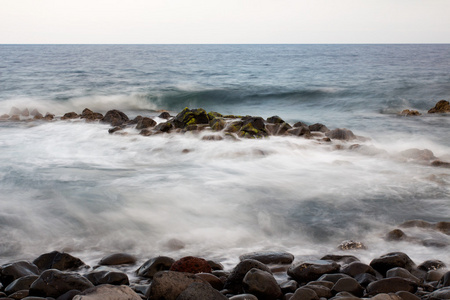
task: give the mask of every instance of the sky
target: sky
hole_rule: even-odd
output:
[[[338,43],[450,43],[450,0],[0,0],[0,44],[190,44],[224,44],[233,43],[242,44],[279,43],[283,44]]]

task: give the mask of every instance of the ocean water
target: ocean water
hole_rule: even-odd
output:
[[[73,110],[79,114],[86,107],[103,114],[110,109],[122,109],[131,119],[138,115],[156,117],[164,109],[174,115],[185,107],[230,114],[270,117],[276,114],[288,122],[324,123],[329,128],[348,128],[363,139],[347,142],[320,143],[315,140],[287,136],[235,142],[229,140],[205,141],[198,135],[188,133],[143,137],[133,128],[126,129],[127,135],[108,135],[109,125],[80,121],[0,121],[0,262],[34,258],[49,250],[67,251],[92,264],[107,253],[130,252],[143,260],[159,255],[178,257],[194,255],[217,260],[229,267],[237,262],[239,255],[252,251],[277,250],[289,251],[299,258],[344,253],[336,248],[342,241],[351,239],[363,242],[369,249],[350,253],[366,262],[390,251],[404,251],[417,263],[430,259],[439,259],[450,265],[449,247],[425,247],[421,241],[431,239],[450,244],[450,237],[436,230],[415,228],[403,229],[412,241],[386,242],[383,237],[403,221],[421,219],[429,222],[450,221],[450,169],[430,166],[430,161],[406,156],[401,152],[410,149],[429,149],[438,160],[450,161],[450,115],[426,114],[440,99],[450,99],[450,45],[0,45],[0,114],[8,114],[13,107],[62,115]],[[417,117],[402,117],[397,114],[404,109],[415,109],[423,114]]]

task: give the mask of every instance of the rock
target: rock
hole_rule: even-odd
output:
[[[30,113],[30,115],[34,117],[34,116],[38,115],[42,115],[41,116],[43,115],[36,109],[33,109]]]
[[[212,135],[204,135],[202,138],[202,140],[209,141],[218,141],[223,140],[223,137],[220,135],[214,134],[210,134]]]
[[[0,116],[1,121],[2,120],[6,120],[10,118],[11,117],[7,114],[4,114]]]
[[[435,239],[430,238],[430,239],[423,240],[422,243],[425,247],[432,247],[443,248],[448,246],[449,245],[446,241]]]
[[[211,121],[215,119],[216,118],[223,118],[223,115],[217,112],[212,111],[207,114],[208,115],[208,119]]]
[[[7,286],[17,279],[25,276],[32,275],[39,275],[39,270],[37,266],[27,261],[21,261],[2,265],[0,268],[0,280],[3,286]]]
[[[163,256],[160,256],[153,258],[146,261],[137,271],[137,275],[140,276],[149,278],[153,278],[153,277],[157,272],[169,270],[172,265],[175,261],[175,260],[169,257]]]
[[[210,121],[210,125],[212,130],[216,131],[220,131],[224,129],[226,127],[226,123],[223,118],[218,118],[220,117],[216,118],[215,118]]]
[[[20,109],[16,107],[12,107],[9,113],[9,115],[19,115],[21,114],[21,110]]]
[[[101,120],[103,122],[111,124],[113,126],[119,126],[129,121],[129,120],[128,116],[124,113],[120,111],[116,110],[109,110]]]
[[[387,278],[383,279],[370,283],[367,287],[366,291],[368,295],[374,295],[382,293],[395,293],[399,291],[405,291],[415,293],[417,289],[418,285],[414,282],[410,280],[402,278],[396,277],[391,278]]]
[[[378,278],[374,275],[366,273],[362,273],[355,276],[354,278],[361,286],[366,287],[371,283],[378,280]]]
[[[12,121],[20,121],[21,120],[20,115],[13,115],[11,116],[10,116],[9,120]]]
[[[146,117],[144,117],[138,121],[136,127],[136,129],[143,129],[153,127],[157,125],[156,121],[153,120],[153,119]]]
[[[436,160],[431,163],[431,166],[435,167],[450,168],[450,162],[445,162],[440,160]]]
[[[103,117],[104,116],[100,113],[98,113],[94,112],[87,108],[85,108],[82,112],[81,116],[79,116],[83,119],[85,119],[88,121],[101,120]]]
[[[73,300],[106,300],[104,299],[113,300],[141,300],[141,297],[136,293],[129,287],[127,286],[102,285],[88,289],[81,293],[73,297]]]
[[[415,276],[413,275],[407,270],[403,268],[397,267],[398,268],[393,268],[387,271],[386,276],[386,278],[398,277],[408,279],[416,283],[416,284],[420,284],[421,282],[421,280]]]
[[[36,281],[34,281],[30,287],[30,295],[34,296],[51,297],[56,298],[67,292],[71,290],[78,290],[83,291],[89,288],[93,287],[93,284],[87,279],[78,274],[74,273],[62,272],[58,270],[54,269],[50,269],[44,271],[39,277]]]
[[[46,113],[45,117],[43,118],[48,121],[53,120],[55,116],[54,114]]]
[[[242,261],[246,259],[251,259],[256,260],[265,264],[290,264],[294,261],[294,257],[291,253],[283,252],[251,252],[253,253],[249,253],[242,255],[238,258]]]
[[[303,287],[313,290],[316,293],[319,298],[327,298],[327,299],[332,297],[332,293],[331,288],[329,288],[323,285],[309,284]]]
[[[187,107],[177,115],[172,121],[173,125],[177,128],[185,128],[189,125],[202,124],[209,124],[209,119],[207,114],[205,110],[200,108],[198,109],[193,109],[191,110]]]
[[[446,235],[450,235],[450,222],[446,222],[442,221],[443,222],[439,222],[434,226],[435,228],[436,229],[446,234]]]
[[[230,133],[235,133],[239,132],[240,129],[243,125],[243,121],[232,121],[227,124],[224,130],[225,132]]]
[[[40,120],[44,118],[44,116],[42,114],[38,113],[34,115],[33,118],[33,119],[38,120]]]
[[[268,136],[268,133],[265,127],[264,119],[260,117],[244,117],[242,126],[239,131],[238,134],[239,137],[250,138],[260,138]]]
[[[409,292],[403,291],[398,291],[400,292],[396,292],[396,296],[397,295],[403,300],[420,300],[420,298],[413,294]]]
[[[208,260],[208,264],[209,264],[212,270],[223,270],[224,268],[224,267],[221,263],[210,260]]]
[[[348,292],[355,296],[360,297],[364,296],[363,295],[364,289],[354,278],[341,278],[336,282],[332,288],[332,292],[335,293],[344,292]]]
[[[198,273],[211,273],[211,268],[206,260],[202,258],[188,256],[180,259],[174,262],[171,267],[170,270],[171,271],[183,272],[195,274]]]
[[[18,291],[8,296],[10,298],[19,300],[24,298],[28,296],[29,296],[29,291],[27,290],[22,290]]]
[[[282,296],[281,288],[278,285],[275,279],[271,273],[254,268],[247,272],[243,280],[243,287],[245,292],[255,295],[258,299],[263,300],[275,300]]]
[[[416,110],[412,110],[407,109],[403,110],[400,114],[400,115],[405,116],[419,116],[422,114]]]
[[[66,113],[62,116],[64,117],[61,117],[61,120],[72,119],[79,118],[79,115],[77,113],[73,112],[68,112],[70,113]]]
[[[117,126],[116,127],[110,128],[108,131],[109,134],[112,134],[118,131],[124,130],[123,129],[123,127]]]
[[[335,262],[326,261],[322,260],[315,261],[307,261],[294,266],[294,265],[289,268],[287,274],[300,283],[307,282],[318,279],[324,274],[335,273],[339,272],[340,265]]]
[[[57,298],[56,300],[73,300],[73,297],[81,293],[81,291],[77,290],[70,290]],[[46,297],[45,299],[47,299]]]
[[[214,289],[219,290],[219,291],[223,289],[224,283],[216,276],[212,274],[208,273],[197,273],[196,276],[202,279],[210,284]]]
[[[447,267],[446,266],[445,263],[439,260],[429,260],[425,261],[418,266],[418,268],[425,271],[436,270]]]
[[[293,129],[292,128],[289,124],[285,123],[277,123],[275,124],[267,124],[266,127],[267,132],[269,135],[273,135],[278,136],[286,134],[289,129]]]
[[[132,255],[125,253],[113,253],[115,254],[108,255],[104,257],[100,260],[99,265],[113,265],[130,264],[134,264],[136,261],[136,257]]]
[[[371,267],[368,265],[361,262],[352,262],[342,268],[341,272],[348,275],[352,277],[354,277],[359,274],[366,273],[374,275],[376,275],[375,270]]]
[[[154,127],[154,130],[157,131],[167,133],[171,131],[174,127],[172,123],[168,122],[162,122],[164,123],[160,123]]]
[[[246,259],[237,264],[230,275],[228,277],[224,285],[224,289],[227,289],[234,292],[236,294],[243,292],[242,282],[247,272],[254,268],[271,273],[269,268],[264,264],[258,261],[250,259]]]
[[[403,300],[397,295],[392,293],[386,294],[388,293],[381,293],[369,299],[374,300]]]
[[[446,287],[450,286],[450,271],[448,271],[448,272],[444,274],[439,283],[439,286],[442,287]]]
[[[352,131],[345,128],[341,129],[342,128],[337,128],[326,133],[325,135],[331,139],[343,140],[347,140],[345,141],[356,139],[356,137]]]
[[[446,113],[450,112],[450,105],[449,101],[443,100],[441,100],[436,103],[435,107],[431,108],[428,112],[429,113]]]
[[[318,278],[318,281],[328,281],[334,283],[336,283],[339,279],[344,278],[350,278],[350,276],[346,274],[340,273],[335,273],[333,274],[325,274]]]
[[[357,297],[352,294],[348,292],[340,292],[336,294],[335,297],[331,298],[333,300],[357,300],[362,298]]]
[[[56,251],[54,251],[49,253],[43,254],[34,260],[33,262],[41,271],[49,269],[55,269],[63,271],[64,270],[74,270],[86,265],[79,258],[74,257],[67,253],[63,253]]]
[[[329,289],[331,289],[334,285],[334,283],[330,281],[310,281],[312,282],[308,282],[306,286],[313,285],[317,285],[327,287]]]
[[[336,262],[340,264],[349,264],[355,261],[359,261],[360,260],[356,257],[352,255],[325,255],[319,260],[328,260]]]
[[[280,284],[280,288],[281,288],[283,294],[289,293],[293,293],[297,290],[299,286],[297,282],[294,280],[290,280],[283,282]]]
[[[330,131],[326,126],[320,123],[316,123],[314,124],[308,126],[308,127],[311,132],[321,132],[325,133]]]
[[[450,299],[450,287],[446,287],[437,290],[427,295],[426,299],[431,300],[435,300]]]
[[[415,265],[413,261],[404,253],[400,252],[392,252],[394,253],[389,253],[382,256],[371,261],[370,266],[384,276],[385,276],[387,271],[392,268],[399,267],[403,268],[409,271],[411,271]]]
[[[179,300],[197,300],[201,299],[220,300],[228,300],[228,298],[213,288],[209,284],[203,283],[193,283],[187,287],[184,291],[182,291],[176,299]]]
[[[129,280],[127,274],[124,273],[116,269],[105,267],[100,267],[89,273],[83,276],[86,278],[95,286],[103,284],[120,285],[129,285]]]
[[[306,287],[302,287],[302,288],[297,289],[294,294],[290,299],[291,300],[319,300],[319,298],[317,294],[313,290]]]
[[[193,274],[187,273],[178,272],[170,271],[162,271],[155,274],[150,288],[150,295],[149,299],[156,300],[176,300],[179,295],[187,288],[193,283],[205,283],[205,281]]]
[[[259,299],[255,296],[251,294],[238,294],[240,295],[236,295],[229,298],[229,300],[257,300]]]
[[[419,161],[429,161],[435,159],[437,159],[436,158],[431,150],[425,149],[421,150],[416,148],[413,148],[400,152],[400,155],[405,158],[408,159]]]
[[[306,126],[296,127],[294,124],[294,128],[287,130],[287,133],[296,136],[300,136],[309,135],[310,133],[310,131],[308,127]]]
[[[445,273],[444,269],[440,269],[438,270],[432,270],[428,271],[425,277],[425,281],[430,282],[436,281],[437,282],[441,280]]]
[[[26,108],[21,111],[21,116],[28,117],[30,116],[30,112],[29,112],[28,108]]]
[[[431,228],[432,226],[432,224],[426,221],[422,220],[409,220],[399,225],[399,227],[406,228],[416,227],[423,228]]]
[[[338,247],[339,250],[364,250],[368,248],[361,242],[350,240],[346,240],[348,241],[343,241]]]
[[[386,235],[385,240],[390,241],[396,241],[405,240],[407,237],[405,233],[401,230],[399,229],[395,229],[391,231]]]
[[[163,112],[157,117],[164,119],[169,119],[171,117],[169,112],[163,111],[165,112]]]
[[[17,292],[21,290],[28,290],[33,282],[40,276],[36,275],[28,275],[19,278],[15,280],[8,285],[6,286],[5,291],[7,294],[11,294]]]

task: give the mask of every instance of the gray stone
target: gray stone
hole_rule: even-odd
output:
[[[205,283],[192,283],[183,291],[180,294],[176,299],[179,300],[197,300],[201,299],[216,300],[227,300],[228,298],[215,289],[210,286],[209,284]]]
[[[413,261],[404,253],[400,252],[392,252],[394,253],[389,253],[382,256],[371,261],[370,266],[384,276],[385,276],[387,271],[390,269],[397,267],[405,268],[406,270],[411,271],[415,265]]]
[[[173,271],[162,271],[157,273],[153,276],[153,280],[150,289],[150,294],[149,299],[156,300],[176,300],[179,295],[187,288],[193,283],[206,283],[205,281],[198,277],[193,274]]]
[[[61,271],[68,270],[75,270],[85,265],[81,260],[67,253],[63,253],[56,251],[54,251],[49,253],[43,254],[34,260],[33,262],[41,271],[51,269],[56,269]]]
[[[297,289],[294,294],[290,299],[291,300],[319,300],[319,298],[315,291],[314,291],[311,289],[304,287]]]
[[[288,270],[287,274],[300,283],[305,282],[316,280],[324,274],[336,273],[340,270],[340,265],[335,262],[326,261],[320,260],[315,261],[306,261],[294,266],[291,266]]]
[[[414,282],[410,280],[402,278],[396,277],[392,277],[394,278],[389,278],[383,279],[373,282],[368,285],[366,290],[367,294],[372,295],[383,293],[395,293],[399,291],[405,291],[415,293],[417,289],[418,285]]]
[[[259,269],[253,268],[247,272],[243,280],[244,291],[248,293],[252,294],[256,296],[261,300],[275,300],[282,296],[282,292],[275,279],[271,273]]]
[[[343,278],[350,277],[349,275],[341,273],[335,273],[333,274],[325,274],[318,278],[319,281],[327,281],[335,283],[340,279]]]
[[[113,265],[130,264],[134,264],[136,261],[136,257],[130,254],[124,253],[113,253],[115,254],[108,255],[104,257],[100,260],[99,265]]]
[[[0,268],[0,281],[5,287],[18,278],[30,275],[39,275],[39,270],[37,266],[27,261],[21,261],[2,265]]]
[[[292,263],[294,259],[294,255],[291,254],[286,252],[251,252],[253,253],[249,253],[242,255],[238,258],[242,261],[246,259],[253,259],[265,264],[290,264]]]
[[[224,285],[224,289],[227,289],[232,291],[236,294],[243,292],[243,287],[242,282],[247,272],[254,268],[271,273],[270,269],[264,264],[258,261],[250,259],[247,259],[242,261],[235,267],[230,275],[227,279]]]
[[[117,286],[105,284],[106,285],[102,285],[88,289],[81,293],[73,297],[73,300],[104,300],[106,299],[111,300],[141,300],[141,297],[133,291],[130,287],[122,285],[121,286]]]
[[[344,292],[348,292],[355,296],[360,297],[364,296],[363,295],[364,289],[354,278],[341,278],[341,279],[337,281],[335,285],[333,286],[332,291],[335,293]]]
[[[26,275],[28,276],[21,277],[15,280],[11,283],[4,289],[7,294],[11,294],[21,290],[28,290],[33,282],[40,276],[36,275]]]
[[[169,257],[163,256],[159,256],[146,261],[137,271],[137,275],[140,276],[149,278],[153,278],[154,275],[158,272],[162,271],[169,270],[172,265],[175,261],[175,260]]]
[[[387,278],[398,277],[408,279],[416,283],[416,284],[420,284],[421,282],[421,280],[420,279],[413,275],[407,270],[406,269],[397,267],[398,268],[393,268],[387,271],[386,276]]]
[[[359,274],[366,273],[374,275],[376,275],[375,270],[371,267],[368,265],[361,262],[352,262],[342,268],[341,272],[348,275],[352,277],[354,277]]]

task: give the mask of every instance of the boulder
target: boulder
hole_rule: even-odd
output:
[[[204,280],[200,278],[193,274],[187,273],[178,272],[170,271],[162,271],[155,274],[150,288],[150,294],[149,299],[156,300],[176,300],[179,295],[193,283],[206,283]]]
[[[0,280],[3,286],[7,286],[15,280],[25,276],[32,275],[39,275],[39,270],[37,266],[27,261],[21,261],[2,265],[0,268]]]
[[[450,285],[450,271],[449,271],[444,274],[439,282],[439,286],[442,287],[449,287]]]
[[[344,278],[350,278],[350,276],[346,274],[340,273],[336,273],[332,274],[325,274],[321,276],[316,280],[321,281],[328,281],[334,283],[336,283],[339,279]]]
[[[435,224],[434,228],[443,233],[447,235],[450,235],[450,222],[441,221],[441,222],[436,223],[436,226]]]
[[[153,277],[157,272],[169,270],[174,262],[175,262],[175,260],[169,257],[163,256],[160,256],[153,258],[146,261],[137,271],[137,275],[140,276],[149,278],[153,278]]]
[[[88,289],[73,297],[73,300],[104,300],[106,299],[111,300],[141,300],[141,297],[136,293],[128,286],[121,286],[107,285],[107,284]]]
[[[418,268],[425,271],[436,270],[441,269],[446,267],[445,263],[439,260],[429,260],[425,261],[418,266]]]
[[[450,162],[447,162],[439,160],[434,160],[431,164],[431,166],[435,167],[450,168]]]
[[[316,280],[325,274],[335,273],[339,272],[340,265],[335,262],[333,262],[322,260],[318,260],[314,261],[309,261],[303,262],[299,264],[291,266],[288,270],[287,274],[300,283],[303,283],[311,281]]]
[[[367,273],[363,273],[355,276],[354,278],[361,286],[366,287],[371,283],[378,280],[378,278],[374,275]]]
[[[422,161],[430,161],[436,158],[431,150],[425,149],[421,150],[416,148],[411,148],[413,149],[408,149],[401,152],[400,153],[401,156],[409,160]]]
[[[302,287],[302,288],[297,289],[290,299],[291,300],[319,300],[319,298],[315,291],[306,287]]]
[[[418,111],[416,110],[412,110],[407,109],[403,110],[400,114],[400,115],[405,116],[419,116],[422,114]]]
[[[23,299],[29,296],[29,290],[21,290],[19,291],[18,291],[8,296],[8,298],[20,300],[21,299]]]
[[[49,253],[43,254],[34,260],[33,262],[41,271],[49,269],[55,269],[63,271],[64,270],[75,270],[86,265],[81,260],[67,253],[63,253],[56,251],[54,251]]]
[[[41,116],[43,115],[36,109],[33,109],[30,113],[30,115],[34,117],[34,116],[38,115],[42,115]]]
[[[406,270],[411,271],[415,265],[413,261],[404,253],[400,252],[392,252],[394,253],[389,253],[382,256],[371,261],[370,266],[384,276],[385,276],[387,271],[390,269],[397,267],[405,268]]]
[[[20,109],[16,107],[12,107],[10,110],[9,115],[19,115],[21,114],[21,110]]]
[[[134,264],[136,261],[136,257],[132,255],[125,253],[113,253],[115,254],[108,255],[104,257],[100,260],[99,265],[113,265],[130,264]]]
[[[129,121],[129,120],[128,116],[124,113],[120,111],[116,110],[109,110],[101,120],[103,122],[111,124],[113,126],[119,126]]]
[[[325,135],[331,139],[344,140],[346,141],[356,139],[356,137],[352,131],[348,129],[344,128],[338,128],[325,133]]]
[[[164,119],[169,119],[171,117],[169,112],[163,111],[165,112],[163,112],[157,117]]]
[[[306,126],[295,127],[295,125],[294,124],[294,128],[287,130],[287,133],[296,136],[300,136],[309,135],[310,133],[310,131],[308,127]]]
[[[342,268],[341,272],[348,275],[352,277],[354,277],[359,274],[366,273],[374,275],[376,275],[375,270],[370,266],[361,262],[352,262]]]
[[[286,123],[285,121],[278,116],[273,116],[268,118],[267,117],[267,121],[268,123],[277,124],[281,124]]]
[[[85,108],[82,112],[81,116],[79,116],[83,119],[85,119],[88,121],[101,120],[103,117],[104,116],[100,113],[94,112],[87,108]]]
[[[314,124],[308,126],[308,127],[311,132],[321,132],[325,133],[330,131],[326,126],[320,123],[316,123]]]
[[[61,120],[72,119],[78,118],[80,117],[77,113],[73,112],[68,112],[70,113],[66,113],[62,116],[64,117],[61,117]]]
[[[365,250],[368,248],[361,242],[350,240],[346,240],[348,241],[343,241],[338,247],[339,250]]]
[[[266,129],[264,119],[260,117],[244,117],[242,126],[239,131],[238,134],[239,137],[250,138],[260,138],[268,136],[268,133]]]
[[[153,127],[157,125],[156,121],[155,121],[152,119],[147,117],[143,117],[137,122],[136,129],[143,129]]]
[[[272,252],[255,252],[249,253],[242,255],[238,258],[242,261],[246,259],[251,259],[256,260],[264,264],[290,264],[292,263],[294,259],[294,255],[290,253],[286,252],[274,252],[270,251]]]
[[[227,289],[234,292],[236,294],[243,292],[243,287],[242,282],[247,272],[254,268],[271,273],[270,269],[264,264],[256,260],[250,259],[245,259],[236,265],[231,273],[228,277],[224,285],[224,289]]]
[[[421,282],[421,280],[415,276],[411,274],[408,270],[404,269],[405,268],[395,267],[397,268],[393,268],[387,271],[386,276],[386,278],[398,277],[408,279],[416,283],[416,284],[420,284]]]
[[[356,257],[352,255],[325,255],[319,260],[327,260],[336,262],[340,264],[347,264],[351,263],[355,261],[359,261],[360,260]]]
[[[47,297],[51,297],[56,298],[71,290],[76,290],[83,291],[94,286],[88,279],[78,274],[66,272],[62,272],[58,270],[54,269],[50,269],[43,272],[36,281],[34,281],[30,287],[30,295],[35,296]]]
[[[228,298],[215,289],[210,286],[209,284],[205,283],[192,283],[183,291],[179,295],[176,299],[179,300],[198,300],[202,299],[217,300],[228,300]]]
[[[390,241],[399,241],[404,240],[408,237],[407,236],[402,230],[398,229],[395,229],[391,231],[385,236],[385,240]]]
[[[219,290],[219,291],[223,289],[224,283],[223,281],[222,281],[216,276],[210,273],[197,273],[196,276],[202,279],[210,284],[214,289]]]
[[[211,273],[211,268],[207,261],[205,259],[196,257],[188,256],[180,259],[174,262],[171,267],[170,270],[171,271],[183,272],[195,274],[198,273]]]
[[[277,283],[275,279],[271,273],[259,269],[253,268],[247,272],[243,280],[243,287],[245,292],[255,295],[258,299],[263,300],[275,300],[281,297],[282,293],[281,289]]]
[[[83,276],[86,278],[95,286],[103,284],[120,285],[129,285],[129,280],[127,274],[124,273],[116,269],[105,267],[100,267],[89,273]]]
[[[419,228],[431,228],[432,226],[432,224],[426,221],[422,220],[408,220],[399,225],[399,227],[404,228],[418,227]]]
[[[282,282],[280,285],[281,291],[282,289],[283,294],[289,293],[293,293],[297,290],[299,286],[297,282],[294,280],[287,280],[289,281]]]
[[[220,131],[222,130],[226,127],[226,123],[223,118],[218,117],[213,119],[210,122],[211,129],[215,131]]]
[[[443,100],[441,100],[436,103],[435,107],[431,108],[428,112],[429,113],[449,113],[450,111],[450,105],[449,101]]]
[[[334,285],[334,283],[329,281],[324,281],[316,280],[318,281],[314,281],[308,282],[306,286],[313,285],[317,285],[327,287],[329,289],[331,289]]]
[[[178,114],[177,115],[172,121],[173,125],[177,128],[185,128],[189,125],[202,124],[209,124],[209,119],[207,114],[205,110],[200,108],[196,109],[190,109],[186,107],[185,109]]]
[[[399,291],[405,291],[415,293],[417,290],[418,285],[414,282],[410,280],[398,277],[393,277],[391,278],[387,278],[383,279],[373,282],[368,285],[366,290],[367,294],[373,296],[377,294],[384,293],[395,293]]]
[[[403,291],[396,292],[396,296],[397,294],[400,298],[401,296],[401,300],[419,300],[421,299],[417,296],[409,292],[404,291]]]
[[[36,275],[28,275],[19,278],[10,283],[7,287],[6,285],[5,292],[8,294],[12,294],[21,290],[29,290],[31,284],[40,276]]]
[[[81,291],[77,290],[70,290],[57,298],[56,300],[73,300],[73,297],[81,293]],[[48,298],[43,298],[46,299]]]
[[[343,292],[348,292],[355,296],[360,297],[364,296],[363,295],[364,289],[354,278],[350,278],[349,277],[345,278],[342,278],[337,281],[332,288],[332,292],[336,294],[336,293]]]
[[[273,135],[278,136],[286,134],[288,130],[292,129],[292,128],[289,124],[285,123],[276,123],[274,124],[267,124],[266,127],[267,132],[269,135]]]
[[[437,290],[427,295],[427,300],[437,300],[450,299],[450,287],[446,287]]]
[[[164,123],[160,123],[154,127],[154,130],[158,132],[162,132],[166,133],[171,131],[174,127],[172,123],[170,122],[162,122]]]
[[[304,287],[312,290],[316,293],[319,298],[326,298],[328,299],[332,297],[332,293],[331,288],[328,287],[323,285],[313,284],[308,284],[305,286]]]
[[[229,300],[257,300],[259,299],[255,296],[251,294],[238,294],[240,295],[236,295],[229,298]]]

